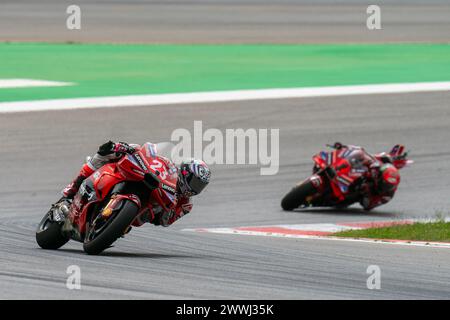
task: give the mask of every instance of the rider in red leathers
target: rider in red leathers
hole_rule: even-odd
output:
[[[203,161],[192,159],[182,163],[179,168],[179,177],[177,185],[177,191],[178,199],[176,207],[170,212],[166,212],[162,215],[152,221],[141,221],[140,223],[150,222],[156,225],[168,226],[186,214],[190,212],[192,208],[191,197],[198,194],[208,185],[210,177],[210,171],[207,165]],[[83,181],[98,169],[108,163],[120,160],[125,153],[133,153],[140,145],[130,144],[122,142],[115,143],[110,141],[100,146],[96,154],[83,165],[77,177],[67,186],[62,190],[63,196],[62,201],[71,201],[78,191]]]
[[[364,173],[362,180],[357,186],[357,190],[361,196],[359,201],[365,210],[370,210],[388,202],[393,198],[400,182],[400,176],[399,171],[393,163],[396,157],[404,156],[403,152],[404,148],[402,145],[396,145],[389,154],[384,153],[373,155],[366,152],[363,147],[355,146],[345,146],[337,142],[333,147],[341,152],[341,156],[349,161],[353,169]]]

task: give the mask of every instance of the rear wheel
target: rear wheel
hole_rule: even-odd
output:
[[[308,180],[299,185],[295,186],[289,193],[285,195],[281,202],[282,209],[287,211],[291,211],[303,205],[308,205],[307,198],[317,192],[311,181]]]
[[[107,218],[102,217],[102,210],[98,211],[92,221],[89,225],[84,242],[83,248],[86,253],[93,255],[98,254],[109,247],[120,237],[125,234],[128,228],[138,214],[138,208],[136,204],[130,201],[124,200],[124,201],[120,209],[119,209]]]
[[[65,244],[69,241],[68,237],[63,235],[62,230],[62,224],[53,221],[50,216],[50,213],[47,213],[43,218],[39,224],[36,231],[36,241],[41,248],[46,249],[52,249],[54,250],[59,248]]]

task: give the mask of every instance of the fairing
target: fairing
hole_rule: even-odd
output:
[[[149,196],[144,199],[136,199],[136,195],[130,194],[120,195],[122,199],[127,199],[136,203],[140,209],[140,214],[147,214],[153,218],[155,214],[155,208],[162,208],[162,210],[171,210],[175,206],[177,201],[176,192],[178,176],[178,171],[174,164],[167,158],[157,154],[156,146],[150,143],[146,143],[133,154],[124,155],[118,162],[106,164],[91,175],[83,183],[74,199],[69,217],[73,225],[76,226],[81,234],[85,233],[87,217],[94,205],[103,202],[109,197],[111,192],[115,186],[122,182],[142,182],[148,174],[153,176],[157,182],[157,188],[153,190],[147,189],[145,191]],[[112,207],[121,200],[117,197],[114,201],[109,201],[108,205]],[[143,182],[142,184],[142,188],[146,188]]]

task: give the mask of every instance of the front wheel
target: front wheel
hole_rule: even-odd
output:
[[[50,216],[52,212],[48,212],[43,218],[39,224],[36,231],[36,241],[41,248],[46,249],[50,249],[55,250],[59,248],[65,244],[69,241],[69,237],[63,235],[62,228],[62,224],[56,222],[52,220]]]
[[[297,208],[302,205],[308,205],[307,198],[311,196],[317,192],[311,181],[308,180],[294,187],[289,193],[285,195],[281,202],[281,205],[284,211],[291,211]]]
[[[138,213],[138,208],[136,204],[130,201],[125,200],[120,209],[106,220],[102,216],[102,210],[100,210],[89,225],[84,242],[83,248],[85,252],[91,255],[97,255],[112,245],[117,239],[123,235],[136,217]]]

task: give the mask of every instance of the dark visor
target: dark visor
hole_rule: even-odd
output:
[[[188,184],[190,187],[192,192],[194,192],[197,194],[198,194],[205,188],[208,183],[206,183],[197,177],[196,177],[192,175],[189,179],[188,177]]]

